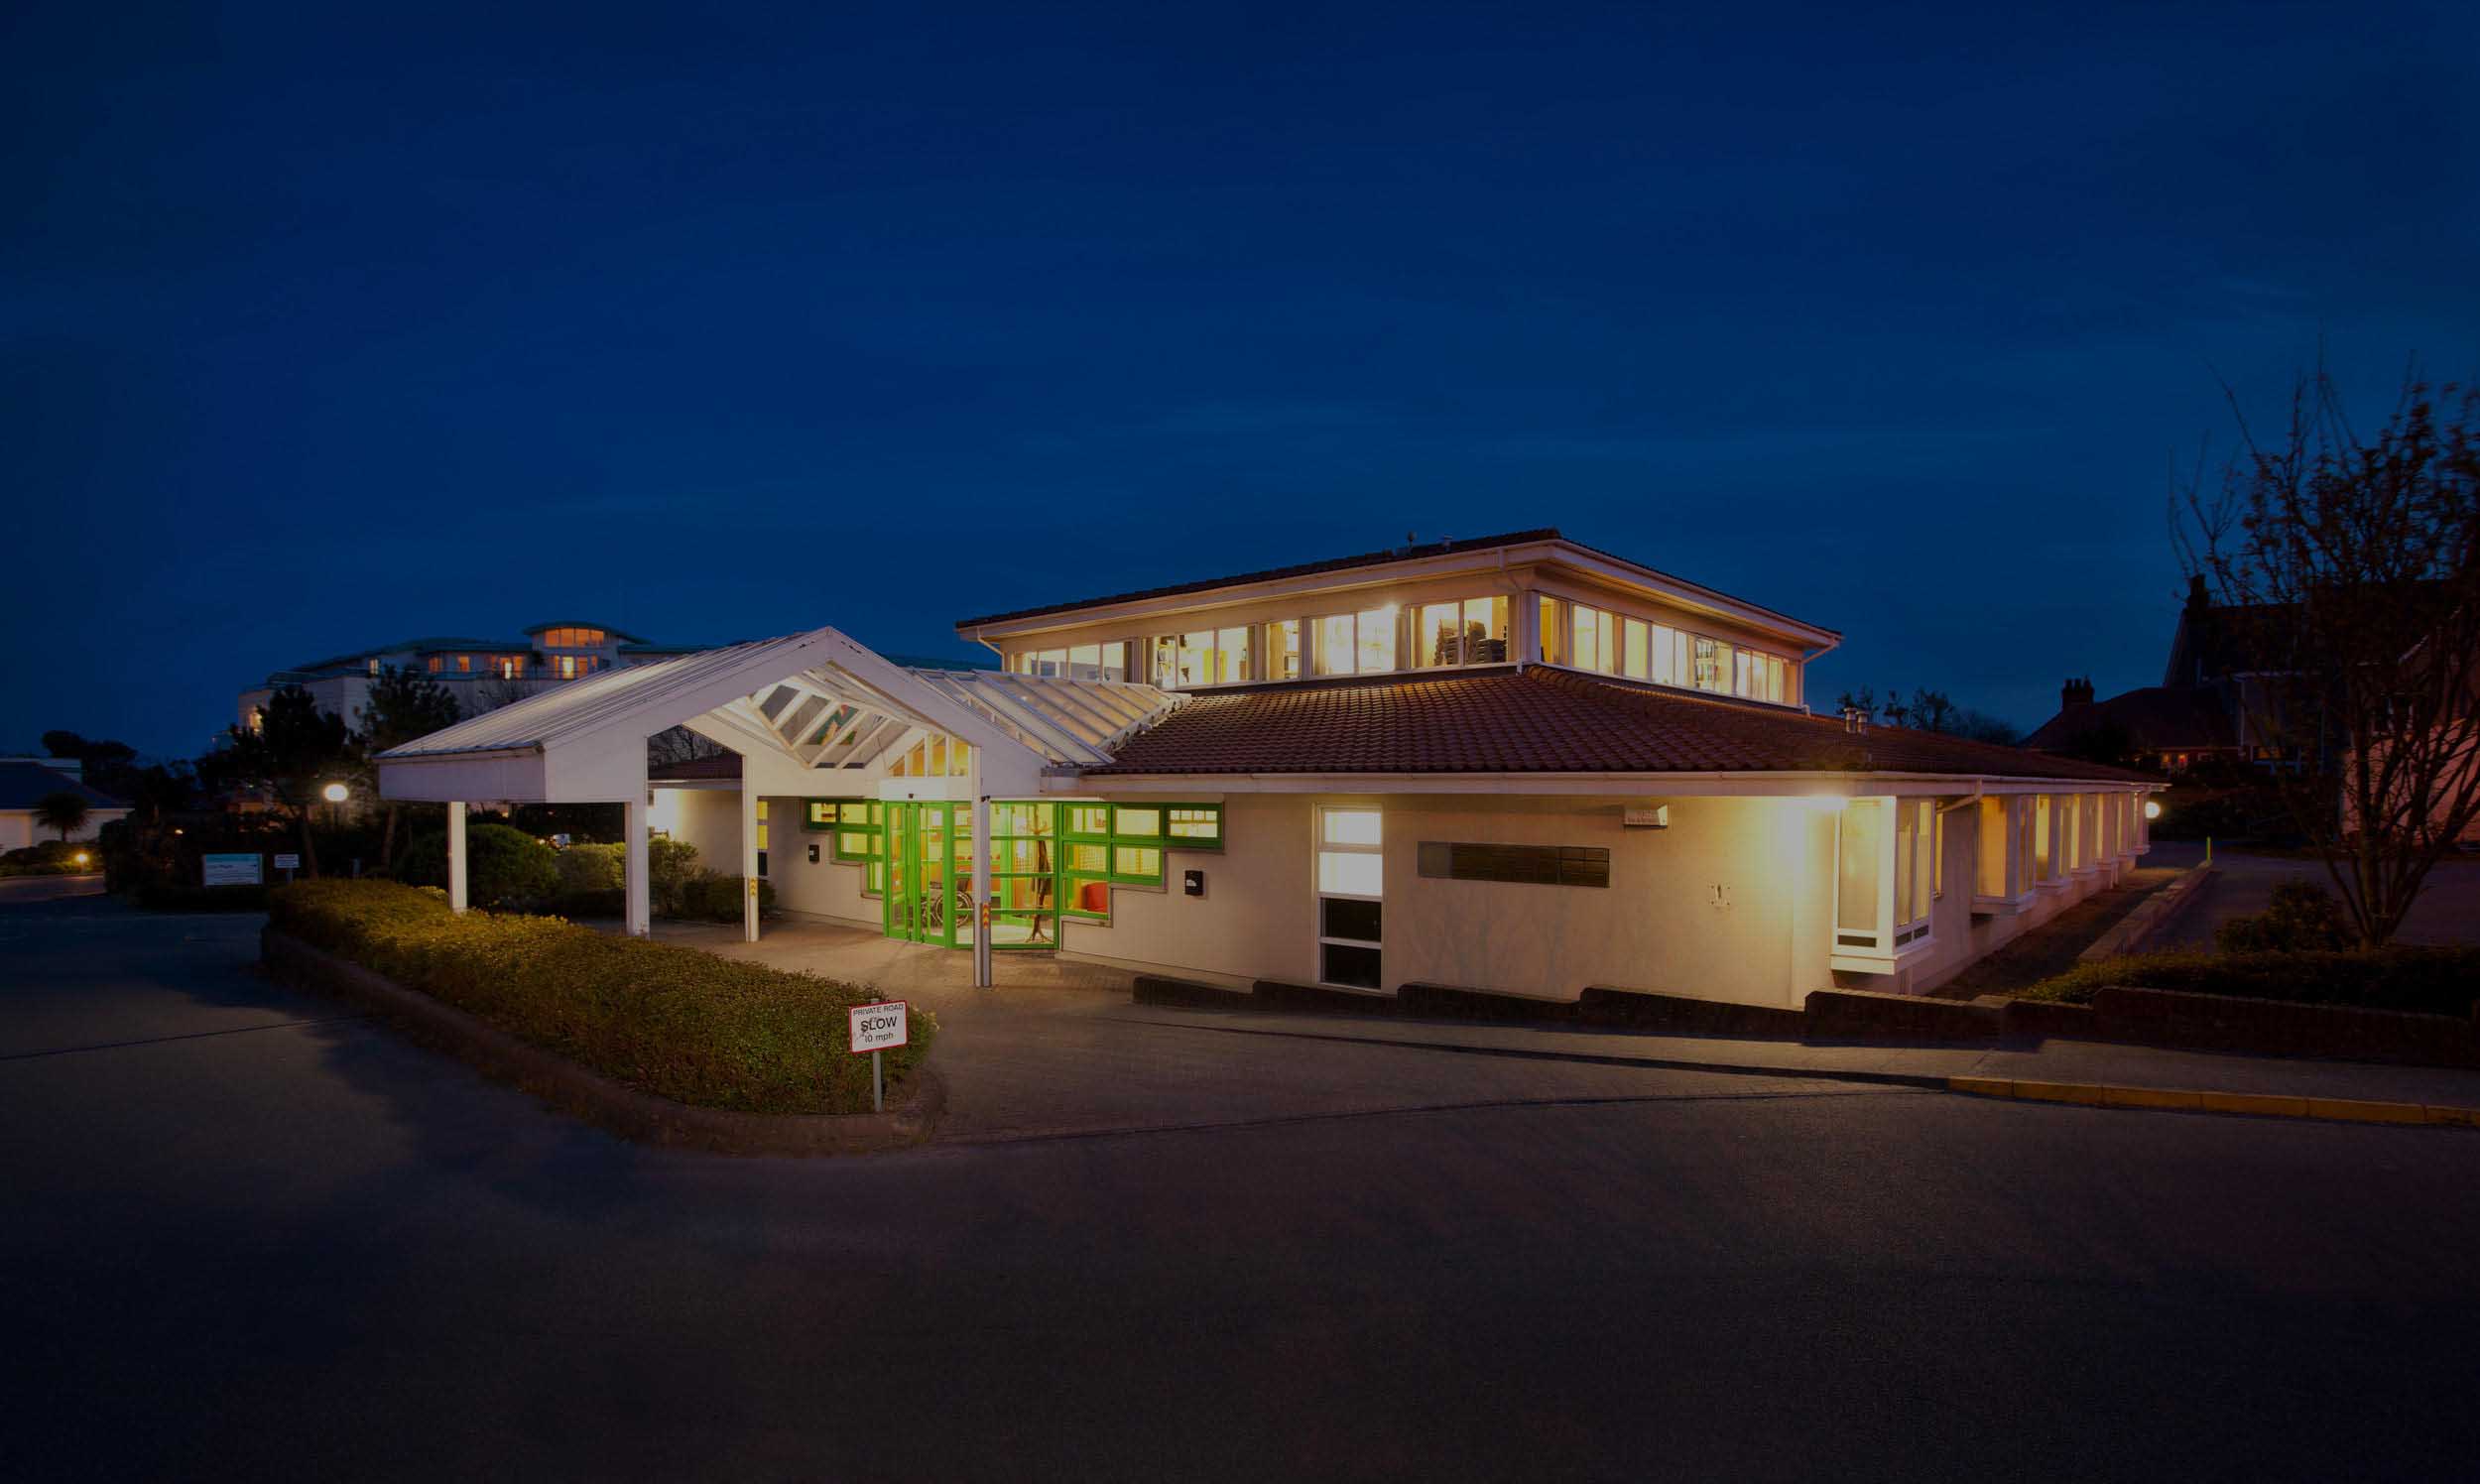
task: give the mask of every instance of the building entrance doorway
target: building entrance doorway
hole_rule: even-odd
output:
[[[886,804],[884,929],[889,937],[949,947],[968,946],[973,942],[971,805],[967,804],[892,802]]]

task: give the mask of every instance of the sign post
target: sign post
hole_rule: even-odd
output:
[[[301,863],[299,853],[276,853],[274,857],[274,863],[277,869],[284,871],[287,884],[291,884],[295,878],[295,873]]]
[[[201,885],[205,887],[259,885],[264,883],[263,868],[264,856],[253,853],[209,853],[201,856]]]
[[[868,1052],[872,1059],[874,1111],[883,1112],[883,1066],[881,1054],[885,1050],[899,1049],[909,1044],[909,1002],[898,1000],[850,1007],[848,1011],[848,1050],[853,1054]]]

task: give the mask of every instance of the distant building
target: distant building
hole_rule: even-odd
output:
[[[2025,746],[2056,755],[2111,753],[2168,774],[2182,774],[2210,760],[2243,761],[2271,767],[2296,764],[2293,753],[2267,740],[2254,718],[2265,714],[2262,683],[2285,667],[2271,652],[2276,610],[2213,604],[2201,576],[2195,576],[2174,628],[2162,682],[2096,701],[2090,679],[2070,679],[2062,685],[2060,711],[2026,738]]]
[[[36,813],[44,799],[59,793],[73,793],[86,801],[89,811],[84,823],[68,832],[69,841],[93,841],[104,824],[128,816],[132,805],[83,783],[80,761],[54,758],[0,757],[0,850],[17,849],[61,837],[60,832],[42,824]]]
[[[563,621],[531,626],[517,639],[431,637],[410,639],[335,656],[270,674],[264,680],[238,692],[236,724],[253,729],[275,689],[297,684],[310,691],[321,709],[341,716],[349,726],[359,727],[371,683],[389,667],[424,674],[447,686],[465,714],[472,715],[598,672],[696,653],[702,646],[665,646],[605,625]]]

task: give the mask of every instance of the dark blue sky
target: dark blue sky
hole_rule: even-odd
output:
[[[274,668],[411,633],[504,633],[545,618],[596,618],[669,640],[724,640],[833,623],[884,649],[951,654],[956,616],[1424,539],[1542,525],[1846,631],[1813,687],[1927,683],[2028,726],[2046,718],[2062,675],[2089,671],[2104,692],[2157,680],[2179,583],[2163,513],[2170,467],[2229,426],[2216,376],[2263,400],[2323,343],[2362,407],[2377,410],[2406,356],[2480,375],[2480,6],[2084,5],[1877,14],[1879,7],[1132,7],[1120,14],[1028,7],[457,8],[16,6],[0,22],[0,359],[13,556],[0,587],[0,749],[58,725],[186,754],[229,718],[234,690]]]

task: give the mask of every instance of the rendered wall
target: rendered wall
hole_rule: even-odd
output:
[[[1313,981],[1317,973],[1312,832],[1317,804],[1376,804],[1385,810],[1384,979],[1388,988],[1412,980],[1564,997],[1596,983],[1786,1006],[1832,982],[1826,967],[1833,816],[1799,801],[1707,799],[1673,801],[1669,830],[1625,829],[1620,800],[1236,795],[1225,800],[1226,852],[1221,856],[1175,852],[1167,861],[1167,893],[1116,890],[1112,926],[1069,925],[1069,951],[1193,977]],[[1602,846],[1611,850],[1611,886],[1605,889],[1425,879],[1417,870],[1423,840]],[[1192,867],[1207,872],[1207,895],[1195,900],[1178,895],[1179,872]]]

